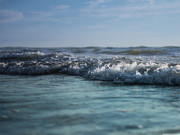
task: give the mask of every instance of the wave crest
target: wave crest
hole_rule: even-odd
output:
[[[58,52],[50,53],[40,52],[15,53],[8,54],[6,53],[0,55],[0,74],[26,75],[34,75],[55,74],[59,74],[76,75],[84,77],[90,79],[94,80],[109,81],[114,83],[123,84],[147,84],[176,85],[180,85],[180,64],[176,63],[172,63],[165,61],[154,60],[139,58],[122,57],[104,58],[100,58],[80,56],[75,56],[71,54],[64,53]]]

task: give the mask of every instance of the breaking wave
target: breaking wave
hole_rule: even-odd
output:
[[[176,62],[170,62],[161,60],[151,59],[145,57],[139,58],[133,57],[119,56],[115,56],[108,58],[97,57],[87,56],[80,56],[69,53],[62,53],[61,51],[57,51],[49,52],[46,50],[25,51],[7,52],[1,50],[0,61],[0,74],[21,75],[34,75],[57,74],[63,74],[81,76],[90,79],[94,80],[109,81],[114,83],[123,84],[145,84],[176,85],[180,85],[180,64]]]

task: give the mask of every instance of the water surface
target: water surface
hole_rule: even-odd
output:
[[[3,135],[57,135],[100,135],[117,135],[121,134],[126,135],[161,135],[164,133],[174,134],[172,133],[180,133],[180,47],[149,47],[139,46],[141,47],[117,48],[108,47],[104,48],[96,47],[74,48],[0,48],[0,133]]]
[[[145,134],[154,135],[159,135],[165,133],[180,133],[180,127],[179,123],[180,117],[180,91],[179,87],[171,86],[138,85],[120,85],[110,84],[99,81],[90,81],[81,77],[60,75],[30,76],[18,76],[0,75],[1,91],[0,90],[1,123],[0,132],[4,135],[14,134],[15,135],[42,135],[40,134],[49,135],[69,135],[76,134],[80,135],[89,134],[89,135],[96,134],[112,135],[121,134],[126,135],[130,134],[137,135]]]

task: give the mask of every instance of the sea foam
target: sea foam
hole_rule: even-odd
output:
[[[124,84],[147,84],[176,85],[180,85],[180,65],[178,57],[175,58],[167,58],[167,56],[157,56],[149,57],[145,56],[139,57],[118,55],[114,56],[114,55],[107,57],[103,57],[106,55],[80,55],[74,54],[70,52],[64,52],[55,50],[51,51],[45,49],[41,50],[31,49],[25,51],[20,50],[12,51],[4,51],[3,52],[1,48],[0,61],[0,74],[21,75],[34,75],[57,74],[61,74],[81,76],[90,79],[95,80],[108,81],[113,83]],[[174,59],[172,62],[171,59]]]

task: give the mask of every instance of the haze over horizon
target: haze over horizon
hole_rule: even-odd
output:
[[[180,0],[30,0],[0,0],[0,47],[14,47],[18,46],[23,47],[77,47],[96,46],[105,47],[109,46],[118,47],[141,46],[151,46],[155,47],[160,46],[180,46]]]

